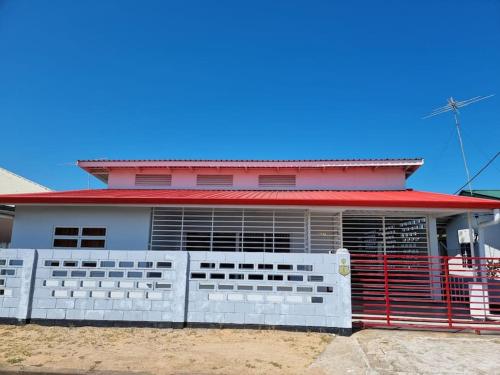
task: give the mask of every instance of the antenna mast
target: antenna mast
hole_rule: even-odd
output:
[[[454,100],[452,96],[448,100],[448,105],[434,109],[431,113],[422,119],[426,119],[447,112],[453,112],[455,120],[456,127],[460,145],[462,157],[467,178],[467,183],[469,191],[472,196],[472,188],[470,174],[467,162],[461,131],[460,118],[458,109],[467,105],[495,96],[493,94],[486,96],[478,96],[467,100],[459,101]]]

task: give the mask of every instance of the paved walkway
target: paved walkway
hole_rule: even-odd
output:
[[[349,337],[336,337],[314,363],[311,367],[323,370],[327,375],[348,374],[493,374],[500,374],[500,335],[481,335],[458,333],[446,333],[419,331],[374,330],[363,330]]]

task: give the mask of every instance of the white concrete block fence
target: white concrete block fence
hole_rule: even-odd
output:
[[[341,249],[335,254],[223,252],[139,251],[95,250],[7,249],[0,251],[0,321],[13,322],[35,322],[43,324],[144,325],[179,327],[188,326],[223,326],[268,327],[307,330],[319,330],[349,334],[351,330],[351,294],[349,253]]]

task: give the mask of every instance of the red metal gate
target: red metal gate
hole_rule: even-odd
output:
[[[352,294],[353,324],[365,327],[386,327],[463,330],[489,330],[500,331],[500,258],[430,256],[393,254],[389,255],[369,254],[351,254],[352,266]]]

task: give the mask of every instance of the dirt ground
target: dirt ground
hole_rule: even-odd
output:
[[[135,374],[294,374],[321,375],[354,374],[500,374],[500,336],[478,336],[473,334],[441,333],[410,331],[366,330],[358,332],[350,337],[342,337],[318,333],[220,329],[180,329],[69,327],[47,327],[32,324],[23,326],[0,325],[0,372],[17,371],[44,373]]]
[[[310,365],[332,340],[334,336],[326,334],[260,330],[206,329],[155,329],[149,328],[47,327],[32,324],[23,326],[0,325],[0,370],[18,369],[26,371],[59,372],[73,373],[78,372],[97,372],[165,374],[267,374],[271,373],[296,374],[322,374],[322,369],[307,369]]]

